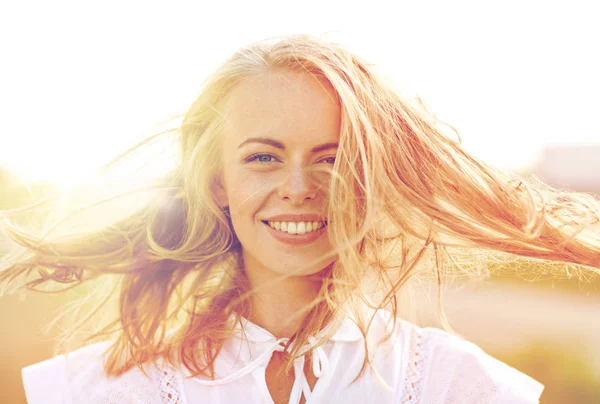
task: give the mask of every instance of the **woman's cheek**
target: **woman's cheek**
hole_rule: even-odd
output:
[[[231,185],[232,190],[235,202],[239,207],[246,206],[249,208],[254,207],[255,203],[263,203],[265,198],[269,195],[276,185],[276,181],[274,181],[274,176],[270,175],[264,175],[264,173],[249,173],[238,176]]]

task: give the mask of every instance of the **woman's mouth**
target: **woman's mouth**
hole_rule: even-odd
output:
[[[266,224],[271,228],[281,232],[286,233],[293,235],[300,235],[312,232],[315,232],[327,226],[327,221],[299,222],[262,221]]]
[[[314,242],[324,234],[328,223],[323,221],[309,222],[285,222],[263,221],[267,231],[277,240],[283,243],[296,245],[307,244]]]

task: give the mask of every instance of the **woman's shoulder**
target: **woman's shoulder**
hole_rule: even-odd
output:
[[[406,368],[407,393],[421,398],[420,402],[471,403],[537,403],[543,390],[544,386],[536,380],[486,353],[483,349],[473,343],[463,339],[444,330],[432,327],[421,327],[404,320],[399,320],[399,330],[404,336],[405,347],[403,355],[408,364]]]
[[[166,404],[182,403],[178,396],[181,384],[178,373],[165,366],[160,366],[156,364],[147,364],[140,368],[136,366],[119,376],[113,377],[107,376],[104,371],[104,365],[107,351],[111,344],[110,342],[101,342],[81,348],[75,351],[25,367],[22,371],[23,381],[27,398],[28,404],[80,403],[101,404],[116,403],[133,403]]]

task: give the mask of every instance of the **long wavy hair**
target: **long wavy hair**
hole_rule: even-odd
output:
[[[275,68],[306,72],[330,83],[341,107],[340,141],[329,189],[328,233],[338,259],[322,272],[322,289],[289,346],[289,367],[303,344],[343,310],[350,310],[365,337],[372,320],[359,307],[387,308],[396,318],[401,290],[419,270],[428,270],[440,284],[443,274],[456,270],[475,272],[474,251],[484,251],[483,257],[516,256],[575,264],[582,271],[600,272],[600,201],[592,195],[558,191],[538,182],[524,180],[502,173],[463,151],[458,140],[423,105],[402,97],[368,64],[340,46],[309,36],[289,36],[255,43],[236,52],[207,81],[177,130],[173,131],[179,142],[179,165],[160,181],[158,196],[130,216],[100,230],[63,237],[36,237],[9,221],[10,212],[4,212],[7,233],[21,248],[21,253],[2,259],[0,286],[24,285],[35,289],[46,283],[81,284],[105,274],[116,275],[115,287],[119,290],[118,313],[96,336],[115,335],[105,370],[108,375],[119,375],[134,366],[162,358],[177,366],[182,364],[193,374],[214,375],[214,363],[237,318],[248,315],[251,289],[244,274],[239,245],[227,211],[215,202],[213,187],[222,170],[220,147],[224,106],[233,88],[247,78]],[[92,319],[99,306],[84,318]]]

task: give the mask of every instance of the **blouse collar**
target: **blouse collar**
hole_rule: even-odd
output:
[[[314,336],[317,340],[323,337],[330,332],[332,328],[337,327],[336,331],[332,335],[328,340],[335,342],[353,342],[362,338],[362,333],[356,324],[347,315],[340,321],[333,320]],[[278,339],[272,333],[241,316],[240,321],[235,323],[233,336],[237,338],[245,339],[251,342],[260,343],[265,343],[274,341]],[[279,340],[290,340],[287,338],[279,338]]]
[[[264,384],[264,372],[274,352],[283,352],[290,338],[277,338],[268,331],[245,318],[241,318],[239,322],[236,322],[232,336],[224,345],[218,359],[215,363],[215,372],[216,376],[214,380],[193,379],[198,383],[207,386],[223,385],[234,382],[247,375],[252,375],[260,385]],[[327,342],[349,343],[361,340],[363,336],[357,325],[349,317],[345,317],[340,321],[333,321],[315,335],[308,338],[308,343],[300,348],[300,355],[294,362],[295,379],[289,403],[299,402],[302,395],[308,400],[312,393],[304,372],[304,363],[308,352],[312,350],[310,356],[312,371],[318,380],[330,371],[329,366],[330,359],[322,345],[316,346],[317,341],[329,333],[333,327],[338,327],[329,338]],[[269,395],[267,390],[264,395]]]

